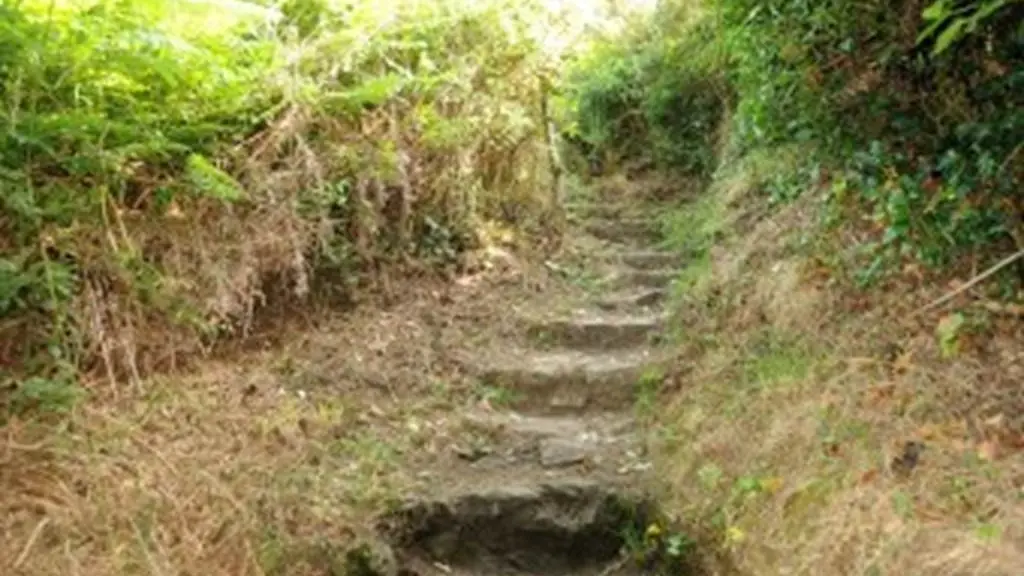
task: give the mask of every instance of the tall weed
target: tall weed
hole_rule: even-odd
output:
[[[246,2],[143,0],[60,2],[0,2],[0,246],[1,378],[21,391],[29,377],[72,381],[80,369],[98,368],[113,381],[169,366],[230,334],[249,331],[255,313],[272,298],[300,299],[321,285],[347,291],[381,263],[413,257],[444,264],[480,243],[481,222],[496,219],[510,222],[527,238],[554,233],[556,211],[544,101],[557,61],[542,45],[536,24],[548,15],[537,6],[500,2],[357,2],[345,7],[311,0],[291,0],[277,10]]]

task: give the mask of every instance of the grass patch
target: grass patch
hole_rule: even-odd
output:
[[[642,420],[647,420],[654,415],[657,408],[659,395],[661,392],[666,375],[664,368],[657,366],[653,366],[644,370],[636,385],[636,398],[634,402],[634,413]]]
[[[41,435],[28,425],[9,424],[8,433],[32,450],[4,463],[5,507],[12,512],[3,521],[5,533],[18,535],[0,543],[0,558],[18,559],[34,526],[43,526],[45,538],[38,539],[18,568],[25,574],[123,574],[156,571],[216,574],[224,573],[311,574],[337,573],[347,546],[366,521],[420,483],[405,463],[416,454],[437,450],[432,412],[438,402],[425,390],[422,398],[410,392],[399,405],[368,393],[340,395],[322,388],[304,391],[281,388],[270,370],[275,361],[241,370],[227,366],[211,367],[195,377],[145,380],[145,392],[74,411],[59,432],[50,430]],[[35,500],[48,502],[44,510],[31,503]]]
[[[803,341],[799,335],[785,334],[769,329],[760,333],[749,343],[741,365],[741,381],[743,385],[757,389],[761,389],[800,382],[809,377],[816,360],[807,342]]]
[[[478,383],[475,389],[474,396],[478,401],[485,402],[491,406],[497,408],[507,408],[513,406],[522,399],[523,395],[521,391],[505,387],[499,386],[487,385]]]
[[[1024,471],[1020,457],[1024,428],[1005,416],[1016,404],[991,381],[1002,381],[1012,362],[989,367],[972,354],[988,346],[1008,346],[1009,340],[991,323],[967,329],[959,317],[948,315],[920,326],[902,315],[908,291],[850,294],[849,288],[832,282],[824,292],[830,307],[803,306],[809,279],[783,283],[795,266],[794,236],[816,234],[817,230],[791,225],[791,213],[760,210],[755,189],[772,170],[771,155],[763,154],[721,171],[707,195],[674,221],[675,246],[695,246],[707,256],[691,263],[673,303],[688,335],[677,342],[689,367],[686,384],[652,411],[658,433],[654,459],[665,480],[667,506],[675,513],[711,526],[741,573],[931,574],[946,573],[1014,575],[1024,556],[1010,537],[1024,533],[1020,486],[1012,481]],[[963,403],[963,394],[986,389],[988,409]],[[854,297],[867,304],[850,314],[835,304]],[[910,459],[911,445],[925,446]],[[887,352],[895,340],[899,353]]]
[[[725,230],[727,222],[725,218],[727,214],[726,207],[721,196],[713,193],[701,194],[696,200],[687,203],[676,209],[659,216],[659,223],[663,236],[662,247],[689,256],[699,256],[706,253]]]

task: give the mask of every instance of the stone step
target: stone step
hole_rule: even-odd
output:
[[[650,288],[638,291],[622,292],[603,297],[597,300],[595,304],[599,309],[610,311],[618,311],[640,309],[649,309],[658,306],[664,301],[667,296],[667,290],[656,288]]]
[[[636,447],[637,438],[634,433],[634,421],[630,417],[619,415],[598,415],[586,417],[532,416],[510,412],[477,410],[463,415],[463,425],[468,429],[485,433],[488,437],[500,439],[500,444],[513,447],[512,452],[526,452],[544,469],[564,468],[588,462],[597,465],[620,465],[621,455]]]
[[[672,252],[649,250],[651,251],[637,251],[617,253],[609,256],[608,261],[628,267],[643,270],[649,270],[670,269],[682,266],[681,257],[677,254]]]
[[[377,520],[378,530],[386,540],[384,557],[391,573],[412,573],[424,576],[443,575],[504,576],[510,574],[620,574],[619,555],[629,533],[641,533],[658,515],[657,507],[647,498],[600,482],[581,479],[567,479],[547,481],[524,481],[504,476],[488,481],[463,483],[442,493],[419,499],[410,499]]]
[[[587,416],[542,416],[522,414],[517,412],[474,409],[462,415],[462,420],[464,424],[478,430],[499,434],[511,434],[538,440],[559,437],[578,437],[592,434],[604,437],[615,437],[630,433],[633,422],[632,418],[621,413],[596,414]]]
[[[579,350],[599,350],[628,349],[652,343],[655,336],[661,331],[666,319],[665,315],[653,313],[596,313],[584,310],[571,317],[535,319],[528,320],[527,334],[531,338],[547,344],[555,344]]]
[[[566,212],[570,214],[575,218],[584,221],[588,219],[599,218],[603,219],[636,218],[641,217],[650,209],[638,208],[635,204],[623,203],[595,202],[578,202],[566,204]]]
[[[594,219],[587,222],[584,227],[587,233],[601,240],[619,243],[636,243],[640,241],[649,241],[657,237],[661,233],[657,223],[649,219],[633,218],[629,219]]]
[[[628,409],[634,401],[636,387],[646,371],[658,363],[648,350],[638,350],[613,353],[589,353],[578,351],[539,352],[535,351],[506,352],[491,359],[484,365],[476,368],[476,372],[484,384],[500,387],[519,393],[512,403],[514,409],[536,414],[577,413]]]
[[[670,269],[648,270],[622,269],[606,280],[605,284],[612,289],[644,288],[661,289],[668,289],[681,273]]]

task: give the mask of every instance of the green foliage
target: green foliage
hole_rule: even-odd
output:
[[[580,137],[596,146],[634,156],[653,151],[662,164],[707,174],[717,161],[709,127],[722,116],[721,105],[729,106],[730,129],[728,154],[733,158],[758,151],[796,146],[805,152],[796,167],[773,175],[762,188],[775,203],[792,201],[805,191],[824,188],[831,223],[842,226],[869,223],[871,235],[860,248],[860,282],[871,282],[910,259],[940,267],[962,254],[1024,241],[1019,190],[1024,177],[1020,135],[1024,132],[1024,4],[1018,0],[937,0],[923,7],[916,2],[779,0],[767,3],[759,0],[678,0],[661,4],[657,13],[622,35],[600,42],[590,58],[581,61],[572,80]]]
[[[556,60],[543,50],[537,25],[550,15],[532,3],[399,1],[392,3],[291,0],[274,9],[252,2],[179,2],[168,0],[98,0],[92,1],[0,0],[0,340],[16,344],[0,348],[1,379],[21,382],[19,389],[43,390],[58,364],[78,369],[103,361],[107,370],[132,374],[160,358],[197,351],[213,337],[247,326],[260,303],[277,294],[306,294],[313,274],[345,291],[380,259],[400,255],[450,261],[477,242],[480,222],[502,218],[538,234],[551,201],[542,100]]]
[[[730,78],[738,93],[735,121],[740,141],[748,148],[792,142],[813,142],[818,153],[807,158],[807,172],[821,179],[817,168],[827,167],[831,175],[831,199],[844,222],[867,207],[878,231],[868,248],[864,279],[874,279],[891,264],[910,257],[938,266],[957,254],[1007,239],[1021,214],[1014,201],[1021,177],[1015,158],[1024,128],[1022,48],[1024,44],[1020,2],[935,2],[920,14],[912,11],[913,4],[785,1],[766,4],[749,0],[714,0],[730,58]]]
[[[720,58],[710,21],[694,17],[690,11],[672,4],[664,4],[659,11],[636,22],[627,35],[600,42],[575,64],[566,84],[574,132],[589,147],[614,156],[654,160],[659,166],[707,177],[716,165],[715,138],[729,92],[720,77],[718,66]]]
[[[953,45],[969,35],[977,33],[987,20],[1012,3],[1020,0],[988,0],[966,3],[949,0],[936,0],[923,11],[922,15],[928,26],[918,37],[918,43],[930,40],[934,40],[933,54],[937,55],[944,52]]]
[[[197,154],[190,154],[186,162],[186,174],[190,182],[196,191],[204,195],[224,201],[236,201],[242,198],[244,193],[239,184],[230,175],[219,169],[202,156]]]
[[[62,413],[68,411],[78,400],[84,396],[84,392],[71,378],[47,378],[36,376],[20,382],[11,398],[7,409],[12,412],[21,413],[31,410],[52,413]]]

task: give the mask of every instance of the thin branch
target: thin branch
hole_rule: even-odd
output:
[[[20,569],[22,565],[26,562],[34,545],[50,521],[50,518],[44,517],[35,527],[25,545],[16,559],[13,564],[12,567],[16,570]]]
[[[1024,249],[1023,249],[1005,258],[980,274],[976,275],[966,283],[955,290],[948,293],[942,297],[919,309],[914,313],[916,315],[935,308],[944,304],[992,276],[1001,270],[1012,264],[1024,256]]]

